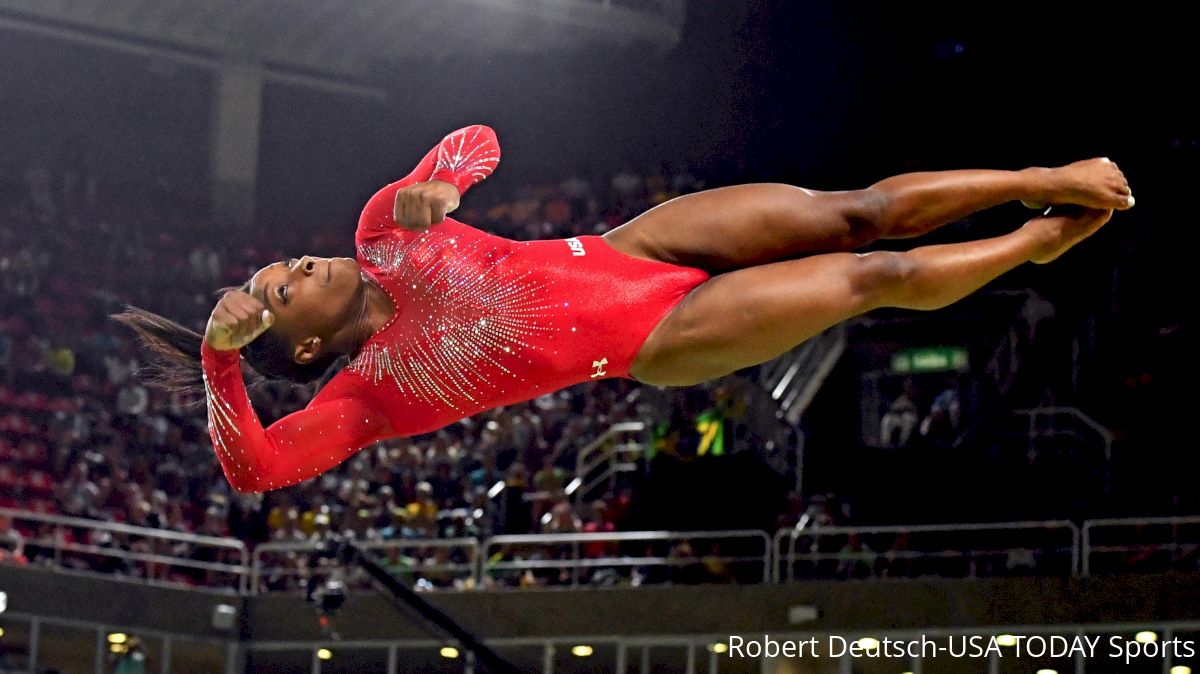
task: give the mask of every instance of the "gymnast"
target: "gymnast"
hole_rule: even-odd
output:
[[[864,189],[824,192],[780,184],[746,184],[703,191],[668,200],[604,235],[520,242],[491,235],[448,217],[467,190],[495,171],[501,154],[493,129],[475,124],[447,135],[408,176],[379,190],[367,203],[357,224],[355,258],[302,257],[265,266],[240,288],[222,294],[202,336],[154,313],[131,307],[115,318],[135,329],[159,360],[162,382],[205,393],[211,439],[229,483],[238,491],[261,492],[309,480],[379,439],[426,433],[491,408],[522,402],[581,382],[618,377],[660,386],[688,386],[772,359],[837,323],[881,306],[930,311],[954,303],[1019,264],[1051,262],[1134,203],[1127,179],[1107,157],[1021,171],[965,170],[913,173],[888,178]],[[914,237],[987,208],[1012,201],[1050,209],[1006,235],[969,242],[918,247],[905,252],[853,252],[873,240]],[[263,429],[247,397],[246,378],[318,382],[343,355],[349,362],[320,388],[307,406]]]

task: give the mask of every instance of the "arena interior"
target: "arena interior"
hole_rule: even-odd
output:
[[[681,0],[0,0],[0,673],[462,673],[1188,674],[1200,665],[1200,528],[1193,392],[1191,232],[1200,166],[1200,112],[1191,95],[1200,54],[1190,21],[1149,3],[1069,10],[1054,3],[1015,4]],[[1088,157],[1111,156],[1128,176],[1138,204],[1051,266],[1022,266],[957,304],[932,312],[879,310],[839,325],[769,363],[693,388],[661,388],[607,379],[482,414],[430,434],[375,444],[318,479],[256,495],[231,490],[210,443],[203,401],[165,394],[138,377],[143,358],[130,332],[108,317],[131,303],[203,329],[220,288],[242,284],[259,266],[302,252],[353,256],[353,223],[369,195],[404,174],[448,131],[476,122],[496,129],[505,156],[496,174],[465,196],[455,219],[521,241],[600,234],[673,197],[724,185],[776,181],[821,190],[854,189],[902,172],[1059,165]],[[947,243],[1010,231],[1032,215],[1014,203],[982,212],[915,243]],[[264,425],[304,405],[309,392],[275,384],[253,394]],[[399,590],[373,577],[359,557],[382,569]]]

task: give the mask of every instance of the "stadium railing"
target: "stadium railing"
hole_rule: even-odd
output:
[[[574,480],[565,489],[566,496],[572,497],[577,506],[584,500],[594,497],[596,493],[608,490],[622,473],[635,472],[649,442],[646,423],[640,421],[616,423],[596,439],[578,451]],[[547,465],[551,465],[559,458],[556,453],[547,460]]]
[[[1200,570],[1200,516],[1186,517],[1165,517],[1086,520],[1082,528],[1082,563],[1081,572],[1083,576],[1107,574],[1115,571],[1159,573]]]
[[[0,515],[10,518],[15,529],[30,531],[24,538],[25,556],[31,564],[48,563],[57,568],[73,568],[85,571],[111,572],[118,571],[153,582],[230,588],[244,594],[248,591],[249,551],[245,542],[233,538],[215,537],[80,518],[30,512],[0,507]]]
[[[358,546],[377,555],[379,563],[408,582],[424,589],[440,587],[472,588],[477,583],[481,543],[472,537],[446,539],[399,539],[359,542]],[[317,548],[311,541],[261,543],[253,550],[249,586],[251,595],[265,591],[304,589],[304,585],[315,576],[328,576],[333,573],[343,573],[338,567],[310,563]],[[366,578],[352,573],[346,580],[351,587],[366,584]]]
[[[1076,407],[1047,406],[1035,408],[1014,410],[1014,416],[1027,418],[1027,434],[1031,449],[1040,438],[1056,438],[1063,437],[1076,439],[1088,445],[1097,455],[1089,457],[1099,464],[1103,475],[1102,482],[1106,494],[1111,490],[1111,472],[1114,437],[1111,431]]]
[[[1068,520],[946,525],[785,528],[773,534],[759,530],[679,532],[663,531],[565,534],[500,535],[484,539],[400,539],[361,542],[392,571],[422,589],[452,588],[469,589],[533,583],[566,586],[637,583],[788,582],[810,579],[877,577],[1045,575],[1062,576],[1200,570],[1200,516],[1085,520],[1081,528]],[[335,572],[345,575],[353,588],[354,574],[309,560],[316,548],[312,542],[264,542],[251,551],[244,541],[0,507],[22,536],[28,563],[102,574],[119,573],[157,584],[219,586],[246,595],[267,591],[304,589],[301,581]]]
[[[767,532],[759,530],[688,532],[653,531],[606,533],[515,535],[494,536],[484,542],[480,579],[484,586],[503,584],[506,579],[518,580],[527,573],[559,585],[601,584],[631,580],[635,572],[640,582],[653,583],[671,582],[680,583],[742,581],[771,582],[771,539]]]
[[[1080,529],[1071,521],[1035,521],[977,524],[853,527],[827,526],[779,530],[774,537],[774,582],[819,578],[900,577],[938,576],[965,577],[1029,573],[1073,575],[1079,567],[1080,549]]]

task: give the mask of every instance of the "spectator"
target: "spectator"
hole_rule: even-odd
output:
[[[908,446],[909,440],[919,420],[919,414],[915,400],[916,396],[915,388],[911,379],[906,379],[904,383],[904,389],[901,393],[889,406],[881,421],[881,438],[883,446],[889,448],[902,448]]]
[[[858,534],[849,534],[845,544],[838,553],[838,565],[836,575],[837,579],[860,579],[870,577],[873,572],[876,555],[861,539]]]
[[[619,197],[623,199],[629,199],[637,195],[642,189],[644,185],[643,179],[627,164],[611,179],[611,186]]]
[[[920,428],[921,435],[937,447],[951,447],[958,444],[961,415],[961,404],[957,387],[954,382],[950,380],[944,390],[937,395],[932,403],[929,415],[922,422]]]
[[[12,526],[11,518],[5,515],[0,515],[0,562],[24,564],[28,561],[25,554],[24,538],[20,532]]]

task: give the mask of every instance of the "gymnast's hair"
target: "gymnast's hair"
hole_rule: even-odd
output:
[[[203,400],[204,390],[201,356],[202,335],[168,318],[134,306],[125,306],[123,311],[110,317],[133,329],[149,358],[137,374],[149,384],[168,392]],[[291,344],[279,333],[269,329],[240,350],[242,375],[248,389],[251,393],[275,382],[289,383],[303,390],[306,400],[334,373],[334,365],[339,359],[338,354],[328,354],[308,364],[297,363],[292,357]],[[248,291],[248,282],[242,286],[225,288],[217,292],[219,297],[233,290]]]

